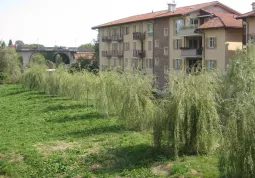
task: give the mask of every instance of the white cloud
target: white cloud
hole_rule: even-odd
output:
[[[81,0],[4,0],[0,0],[0,8],[1,12],[0,23],[1,24],[0,31],[0,37],[7,42],[9,39],[16,40],[22,40],[26,43],[35,43],[38,41],[46,46],[54,46],[55,44],[63,46],[72,46],[90,42],[96,37],[97,31],[91,29],[90,27],[128,16],[160,10],[167,9],[167,0],[154,1],[142,0],[131,0],[127,1],[113,0],[106,0],[108,1],[98,0],[89,1]],[[231,0],[222,0],[221,2],[242,13],[250,11],[252,0],[235,1]],[[207,0],[194,0],[190,1],[184,0],[176,0],[177,5],[178,7],[205,2],[210,2]]]

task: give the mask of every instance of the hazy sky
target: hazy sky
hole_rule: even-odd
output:
[[[10,38],[14,42],[17,40],[22,40],[26,43],[37,43],[37,42],[46,46],[52,46],[56,45],[69,47],[91,42],[97,35],[97,30],[91,30],[91,27],[107,22],[132,15],[154,11],[167,9],[167,3],[173,0],[129,0],[125,1],[121,0],[0,0],[0,41],[2,38],[7,44]],[[251,4],[254,0],[221,0],[220,2],[225,4],[234,9],[242,13],[251,11]],[[177,7],[212,1],[213,0],[194,0],[190,1],[186,0],[176,0]]]

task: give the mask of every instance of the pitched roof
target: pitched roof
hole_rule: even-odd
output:
[[[249,17],[255,17],[255,10],[253,11],[251,11],[241,15],[237,17],[237,19],[241,19]]]
[[[143,14],[132,16],[125,18],[117,20],[110,22],[100,25],[93,27],[91,28],[93,29],[97,29],[97,28],[110,26],[122,24],[133,22],[145,20],[155,19],[154,18],[159,15],[167,12],[167,10],[164,10],[162,11],[153,12],[149,13]]]
[[[178,8],[177,7],[175,11],[170,12],[167,10],[160,11],[149,13],[132,16],[125,18],[117,20],[111,22],[96,26],[92,27],[92,29],[97,29],[103,27],[118,25],[128,23],[141,21],[145,20],[149,20],[157,18],[168,17],[172,16],[183,15],[199,10],[210,6],[217,5],[221,6],[236,14],[240,15],[240,13],[232,9],[217,1],[214,1],[210,2],[193,5]]]
[[[217,11],[213,10],[202,10],[204,11],[213,15],[214,15],[214,17],[200,26],[201,29],[216,28],[226,27],[237,28],[242,28],[242,21],[236,19],[236,14],[234,14],[222,12]]]

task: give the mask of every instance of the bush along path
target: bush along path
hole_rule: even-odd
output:
[[[217,164],[217,159],[216,155],[199,156],[189,156],[181,157],[173,161],[162,152],[160,152],[151,146],[151,133],[145,132],[139,132],[128,129],[116,118],[112,117],[107,118],[90,106],[82,102],[69,99],[65,97],[56,97],[47,95],[37,91],[30,91],[19,85],[5,85],[0,87],[0,177],[178,177],[182,176],[189,177],[218,177]]]

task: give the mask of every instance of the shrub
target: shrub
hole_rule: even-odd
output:
[[[21,66],[19,58],[19,55],[13,50],[15,49],[7,48],[2,48],[4,49],[0,49],[0,83],[16,83],[20,80],[21,74],[21,70],[20,66]]]

